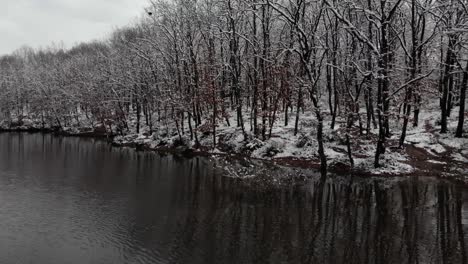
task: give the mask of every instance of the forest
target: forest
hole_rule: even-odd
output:
[[[413,172],[418,166],[428,170],[465,172],[468,168],[468,151],[466,95],[468,83],[468,0],[151,0],[139,21],[113,31],[107,39],[79,44],[69,48],[54,45],[39,49],[23,47],[11,54],[0,57],[0,126],[5,130],[51,129],[72,134],[101,131],[112,137],[116,144],[144,144],[153,149],[183,147],[215,154],[233,153],[257,158],[314,163],[324,176],[333,167],[359,168],[379,173],[387,172],[400,173]]]

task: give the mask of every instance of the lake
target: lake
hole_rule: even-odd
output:
[[[460,185],[432,178],[368,179],[356,177],[332,177],[324,183],[312,179],[303,184],[285,185],[262,188],[239,179],[224,176],[217,161],[205,157],[185,158],[113,147],[101,140],[57,137],[48,134],[2,133],[0,139],[0,263],[45,263],[49,264],[120,263],[467,263],[468,202],[468,189]]]

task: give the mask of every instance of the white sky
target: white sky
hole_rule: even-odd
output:
[[[76,43],[98,39],[102,39],[109,35],[110,32],[117,27],[129,24],[143,14],[144,9],[147,5],[147,0],[0,0],[0,55],[10,53],[24,45],[30,46],[34,48],[46,47],[50,44],[63,42],[68,49]]]

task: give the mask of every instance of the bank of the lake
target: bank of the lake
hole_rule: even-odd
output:
[[[231,143],[219,141],[219,147],[214,150],[205,146],[189,146],[175,137],[171,139],[166,139],[164,145],[147,134],[137,135],[117,136],[101,128],[87,128],[63,129],[47,127],[21,126],[0,129],[0,133],[35,133],[50,134],[61,137],[93,138],[102,140],[115,147],[129,148],[138,151],[146,151],[177,155],[185,157],[192,157],[197,156],[214,158],[220,161],[235,162],[244,164],[244,166],[237,166],[236,169],[242,168],[238,173],[231,168],[228,172],[231,176],[266,185],[282,183],[297,182],[316,176],[320,166],[320,162],[318,158],[286,156],[282,157],[276,157],[252,155],[252,151],[244,150],[239,153],[228,147],[221,152],[221,148]],[[385,166],[380,169],[370,167],[351,167],[349,163],[340,159],[336,161],[330,160],[329,172],[335,175],[348,176],[352,175],[360,177],[384,177],[388,178],[399,177],[429,177],[446,179],[459,184],[468,185],[468,177],[465,172],[468,168],[468,161],[454,159],[452,154],[434,152],[417,144],[408,143],[404,149],[394,149],[400,156],[407,155],[408,159],[400,160],[397,166],[402,168],[401,164],[407,165],[401,169]],[[442,146],[448,151],[456,153],[458,149],[446,145]],[[267,172],[273,168],[281,171],[274,174]],[[246,142],[242,144],[253,146],[252,142]],[[249,166],[256,168],[248,171]],[[253,140],[258,144],[258,140]]]
[[[152,127],[138,121],[135,115],[129,115],[128,129],[122,129],[115,120],[102,120],[98,122],[91,118],[81,115],[68,119],[64,126],[57,125],[63,123],[42,119],[33,114],[7,119],[0,122],[0,131],[9,132],[34,132],[51,133],[63,136],[103,138],[115,146],[129,147],[137,150],[156,151],[163,153],[175,153],[187,155],[209,156],[260,161],[268,165],[275,164],[296,168],[316,170],[321,166],[317,152],[317,141],[315,137],[316,121],[312,111],[303,113],[301,125],[308,134],[301,133],[295,134],[294,125],[277,126],[271,130],[271,135],[263,140],[260,135],[254,136],[252,131],[244,131],[238,126],[218,123],[215,137],[211,128],[207,122],[198,128],[187,131],[163,120],[154,123]],[[456,138],[450,133],[440,134],[438,128],[438,117],[435,104],[421,112],[421,126],[408,129],[404,148],[399,146],[399,133],[392,134],[386,140],[385,153],[381,155],[380,168],[374,168],[374,161],[378,131],[371,130],[368,135],[363,135],[357,130],[347,131],[340,128],[331,129],[328,121],[324,121],[324,144],[330,173],[349,175],[394,177],[399,176],[427,176],[443,178],[468,184],[468,137]],[[448,119],[450,131],[454,131],[457,123],[455,117]],[[349,150],[346,142],[347,135],[353,138]],[[398,123],[394,123],[391,131],[398,131]],[[352,155],[353,167],[349,158],[350,150]],[[232,114],[230,124],[236,123]],[[343,127],[344,123],[337,122],[338,127]]]

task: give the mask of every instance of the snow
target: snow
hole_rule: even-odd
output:
[[[328,159],[333,160],[343,160],[347,158],[346,154],[339,152],[336,151],[330,148],[327,148],[325,152]]]
[[[440,144],[435,144],[417,143],[419,144],[415,144],[415,146],[421,148],[432,151],[433,153],[437,154],[441,154],[446,152],[446,149]]]
[[[468,149],[468,138],[456,138],[452,136],[444,135],[445,136],[441,137],[439,141],[443,144],[452,148],[463,149]]]
[[[299,125],[299,133],[294,136],[294,120],[292,116],[288,125],[284,126],[284,118],[281,114],[276,121],[270,137],[263,141],[261,135],[255,137],[250,127],[248,117],[245,121],[245,135],[236,124],[235,114],[230,115],[230,126],[223,120],[219,120],[217,126],[217,146],[213,149],[213,137],[211,131],[197,131],[199,142],[204,151],[214,155],[225,154],[238,154],[252,158],[276,161],[278,159],[303,159],[318,162],[315,114],[310,110],[301,113]],[[435,164],[447,164],[439,160],[435,157],[444,157],[450,154],[448,158],[466,165],[468,161],[468,138],[454,138],[453,134],[440,134],[437,130],[438,110],[435,102],[420,113],[420,127],[409,127],[407,132],[406,143],[427,151],[433,156],[428,158],[428,162]],[[374,159],[376,147],[375,141],[378,130],[372,129],[370,135],[359,135],[357,130],[350,134],[352,146],[352,153],[356,169],[367,171],[376,174],[404,174],[414,172],[415,168],[411,164],[411,158],[404,149],[395,148],[395,143],[399,140],[400,123],[392,122],[393,135],[389,140],[386,153],[382,157],[380,168],[374,168]],[[169,148],[194,148],[196,144],[195,139],[190,137],[186,122],[184,134],[179,137],[175,123],[163,121],[157,123],[157,118],[153,117],[153,134],[143,121],[140,128],[140,133],[136,133],[136,117],[131,115],[128,120],[129,128],[124,134],[114,137],[113,141],[116,145],[131,146],[137,144],[145,145],[148,149]],[[326,119],[324,123],[324,138],[325,152],[328,162],[332,166],[336,164],[350,164],[347,152],[345,124],[338,119],[335,129],[330,129],[330,120]],[[78,116],[79,123],[70,123],[63,129],[71,134],[94,131],[100,125],[83,116]],[[41,128],[43,124],[39,118],[32,114],[27,118],[23,118],[21,123],[18,119],[4,120],[0,121],[0,127],[8,129],[12,123],[20,123],[22,129],[35,128]],[[449,123],[449,127],[453,132],[456,121],[453,117]],[[52,127],[53,121],[48,120],[44,127]],[[251,114],[246,112],[243,116],[247,117]],[[210,127],[208,123],[201,125]],[[311,109],[310,105],[306,109]]]
[[[438,164],[446,164],[446,162],[439,161],[433,160],[428,160],[429,163]]]
[[[468,163],[468,158],[467,158],[461,154],[460,153],[456,153],[452,155],[454,159],[455,160],[461,162]]]

